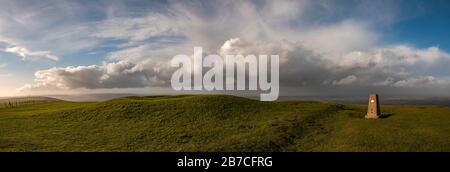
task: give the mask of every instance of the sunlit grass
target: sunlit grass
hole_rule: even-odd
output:
[[[229,96],[161,96],[159,97],[129,97],[94,103],[77,103],[61,101],[39,102],[12,107],[0,107],[0,151],[450,151],[450,108],[435,106],[382,106],[383,113],[391,115],[379,120],[364,120],[365,106],[300,101],[264,102]]]

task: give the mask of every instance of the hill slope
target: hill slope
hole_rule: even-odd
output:
[[[0,108],[0,151],[450,151],[450,108],[435,106],[393,106],[383,107],[384,111],[389,113],[390,117],[379,120],[366,120],[362,118],[365,110],[363,106],[301,101],[264,102],[229,96],[163,96],[159,97],[129,97],[94,103],[78,103],[61,101],[41,102],[10,108],[6,107]]]

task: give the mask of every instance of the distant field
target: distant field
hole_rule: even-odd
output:
[[[160,96],[158,97],[129,97],[100,102],[83,103],[54,100],[31,101],[13,106],[0,106],[0,151],[450,151],[450,108],[438,106],[405,106],[397,105],[382,106],[383,120],[364,120],[366,107],[362,105],[345,105],[308,101],[261,102],[248,99],[229,96]]]

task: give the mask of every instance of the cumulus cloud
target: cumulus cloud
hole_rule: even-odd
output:
[[[236,38],[228,40],[224,43],[220,50],[221,54],[276,54],[280,55],[280,73],[281,85],[285,87],[298,88],[320,88],[324,90],[333,90],[335,85],[348,88],[358,88],[360,93],[364,93],[381,88],[388,90],[395,88],[407,88],[419,90],[431,90],[439,88],[439,90],[448,88],[449,81],[444,78],[450,74],[446,67],[450,64],[450,55],[436,47],[432,47],[424,49],[419,49],[405,45],[390,46],[382,48],[374,47],[365,51],[351,51],[345,54],[331,58],[299,42],[282,41],[276,42],[251,42]]]
[[[350,88],[358,88],[361,93],[365,93],[373,89],[382,87],[387,90],[391,88],[425,89],[432,90],[436,88],[443,89],[448,88],[450,81],[440,78],[445,76],[445,73],[440,72],[433,76],[429,69],[445,70],[449,64],[450,60],[449,54],[440,50],[436,46],[425,49],[419,49],[403,45],[383,48],[374,48],[370,50],[352,52],[339,56],[339,60],[329,58],[298,42],[282,41],[252,42],[238,38],[232,38],[224,42],[216,51],[224,57],[229,54],[240,54],[244,55],[253,54],[276,54],[280,56],[280,86],[290,88],[319,88],[331,90],[336,86]],[[100,66],[96,65],[49,69],[36,72],[36,84],[23,86],[20,90],[33,90],[45,88],[72,89],[85,88],[89,89],[110,88],[133,88],[157,86],[169,86],[170,77],[175,68],[169,67],[167,61],[157,63],[147,60],[136,64],[125,61],[106,63]]]
[[[35,84],[29,84],[17,89],[21,91],[46,90],[51,89],[89,89],[112,88],[137,88],[155,86],[166,86],[170,71],[165,71],[170,69],[161,64],[158,65],[150,61],[144,61],[138,64],[134,64],[126,61],[119,61],[121,62],[106,63],[102,65],[80,66],[75,67],[71,66],[64,68],[54,68],[46,70],[40,70],[35,73]]]
[[[24,60],[32,58],[46,58],[54,61],[58,61],[59,59],[59,58],[49,51],[31,51],[24,47],[17,46],[13,46],[13,47],[6,48],[4,51],[9,53],[13,53],[18,55],[22,57]]]

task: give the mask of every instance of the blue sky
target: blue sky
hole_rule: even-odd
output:
[[[47,0],[38,2],[30,1],[1,0],[0,5],[0,78],[2,82],[0,89],[0,96],[43,94],[54,94],[112,92],[152,93],[167,89],[168,73],[173,70],[168,68],[166,64],[176,54],[191,54],[194,46],[203,46],[207,52],[221,52],[224,44],[234,39],[234,48],[244,52],[259,50],[267,51],[263,48],[277,49],[277,53],[287,54],[284,58],[293,63],[285,63],[283,69],[293,69],[281,72],[281,84],[287,94],[347,94],[357,89],[359,95],[372,90],[382,90],[388,94],[415,95],[419,92],[432,95],[448,90],[450,76],[446,66],[449,62],[450,42],[450,2],[445,0],[376,0],[372,1],[352,0],[328,1],[324,0],[274,1],[267,0],[263,1],[125,1],[65,1]],[[312,76],[319,71],[319,76]]]
[[[409,8],[408,12],[413,14],[417,12],[417,15],[402,21],[400,21],[387,28],[386,31],[392,38],[391,42],[394,43],[401,42],[405,42],[410,43],[420,48],[432,46],[438,46],[442,49],[446,51],[450,51],[450,33],[448,29],[450,26],[450,2],[443,0],[439,1],[418,1],[411,3],[417,5]]]

